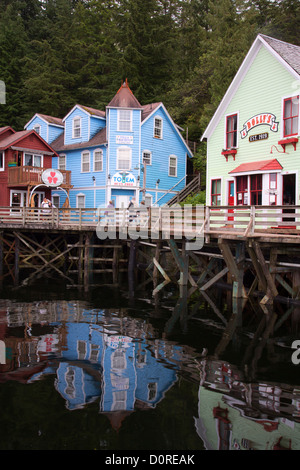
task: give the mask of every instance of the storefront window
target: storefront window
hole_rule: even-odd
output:
[[[248,179],[247,175],[242,175],[244,176],[239,176],[236,178],[237,204],[238,205],[248,205]]]
[[[251,205],[261,205],[262,203],[262,177],[261,173],[256,175],[251,175],[250,178],[250,189]]]

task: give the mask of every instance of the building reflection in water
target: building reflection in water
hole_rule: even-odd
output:
[[[243,349],[242,368],[225,361],[222,356],[228,345],[242,329],[241,317],[244,305],[232,305],[232,315],[226,320],[220,313],[223,329],[213,353],[206,354],[205,343],[199,354],[194,348],[168,340],[168,336],[179,317],[182,323],[197,311],[194,304],[192,312],[187,310],[187,300],[184,295],[179,300],[172,314],[166,322],[164,335],[159,336],[149,320],[131,317],[126,309],[109,309],[97,310],[81,301],[55,301],[32,303],[19,303],[3,299],[0,305],[0,339],[5,346],[6,358],[0,365],[0,383],[15,381],[25,384],[34,382],[50,374],[55,376],[55,390],[63,397],[66,407],[70,411],[85,407],[94,402],[99,402],[99,412],[109,417],[113,429],[119,429],[124,419],[136,410],[152,409],[163,400],[167,391],[173,387],[181,375],[195,383],[199,383],[198,404],[198,416],[194,418],[195,428],[206,449],[300,449],[300,387],[267,381],[256,380],[256,366],[265,346],[273,348],[272,335],[282,320],[267,307],[256,327],[248,337],[247,347]],[[211,307],[218,314],[217,306],[208,298]]]

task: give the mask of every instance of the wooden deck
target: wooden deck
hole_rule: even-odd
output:
[[[145,237],[145,231],[150,238],[158,238],[152,235],[160,233],[159,238],[175,237],[178,239],[183,238],[204,237],[204,243],[208,243],[212,239],[220,238],[238,240],[259,239],[271,242],[292,243],[300,243],[300,206],[245,206],[241,207],[223,206],[217,208],[208,206],[204,207],[190,208],[174,207],[154,207],[150,209],[137,208],[134,212],[130,212],[126,209],[116,209],[108,212],[106,208],[96,209],[85,209],[55,208],[45,211],[41,208],[21,207],[0,207],[0,229],[11,228],[70,230],[75,231],[94,230],[103,228],[115,229],[117,233],[128,227],[139,227]]]
[[[42,174],[45,170],[45,168],[36,167],[30,166],[17,166],[8,168],[8,186],[34,186],[43,183],[41,178]],[[60,170],[63,176],[63,182],[61,186],[64,188],[71,188],[71,171],[65,170]]]

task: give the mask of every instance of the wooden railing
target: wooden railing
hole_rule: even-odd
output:
[[[46,169],[44,168],[29,166],[17,166],[8,168],[8,184],[11,185],[25,185],[23,186],[42,184],[42,180],[41,178],[43,171]],[[71,187],[71,171],[65,170],[60,170],[63,176],[63,180],[62,187]]]
[[[150,230],[152,234],[159,232],[163,235],[181,236],[220,235],[225,234],[238,237],[260,236],[264,234],[280,234],[284,233],[299,238],[300,243],[300,206],[217,206],[200,206],[194,207],[189,206],[179,207],[155,207],[149,208],[141,207],[131,211],[124,209],[117,209],[109,210],[104,208],[92,209],[53,208],[48,209],[25,207],[0,207],[0,227],[35,227],[83,230],[89,228],[101,228],[114,227],[118,228],[139,226],[140,229]]]

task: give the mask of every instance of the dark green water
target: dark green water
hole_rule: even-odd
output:
[[[92,288],[86,293],[47,283],[16,291],[2,292],[0,303],[0,338],[2,347],[0,370],[0,450],[43,450],[168,451],[172,452],[229,449],[300,449],[300,364],[294,363],[298,353],[292,346],[293,341],[300,339],[299,307],[281,303],[268,310],[261,308],[258,299],[249,299],[246,304],[232,303],[230,294],[221,290],[210,292],[207,298],[199,292],[180,291],[175,285],[165,287],[153,298],[151,287],[130,292],[126,284],[117,286],[103,285]]]

